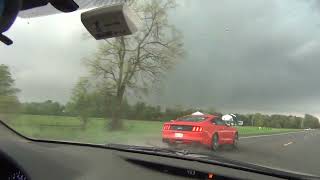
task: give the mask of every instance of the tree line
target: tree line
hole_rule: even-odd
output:
[[[69,102],[65,105],[50,100],[39,103],[21,103],[21,113],[25,114],[40,115],[72,116],[79,117],[85,125],[89,121],[89,117],[108,118],[112,118],[112,105],[105,102],[113,103],[111,100],[107,101],[98,94],[93,94],[86,100],[86,104],[80,108],[81,104],[75,104],[75,102]],[[183,108],[180,106],[162,109],[160,106],[153,106],[143,102],[137,102],[133,104],[129,104],[127,100],[124,100],[122,109],[123,111],[121,118],[131,120],[160,121],[168,121],[181,116],[187,115],[199,110],[206,113],[221,115],[223,114],[213,110],[192,108]],[[269,127],[274,128],[320,128],[319,119],[309,114],[305,114],[304,117],[300,117],[296,116],[275,114],[269,115],[258,113],[252,114],[236,114],[238,121],[243,121],[243,126]]]
[[[289,115],[283,115],[277,114],[267,115],[259,113],[254,113],[256,114],[247,114],[245,115],[241,114],[237,114],[237,117],[241,120],[242,120],[244,125],[247,126],[267,127],[278,128],[320,128],[319,119],[316,117],[309,114],[305,114],[304,117],[301,117]]]
[[[88,121],[89,117],[104,118],[112,118],[112,104],[105,103],[107,102],[112,103],[112,101],[107,101],[98,94],[91,94],[86,100],[86,105],[81,102],[74,102],[70,101],[65,105],[59,103],[51,100],[49,100],[42,102],[29,102],[20,104],[20,113],[24,114],[35,115],[43,115],[66,116],[70,116],[79,117],[83,122]],[[123,112],[121,118],[131,120],[161,121],[166,121],[174,119],[177,117],[185,115],[190,114],[198,110],[198,109],[189,108],[184,110],[179,107],[167,108],[163,109],[159,106],[153,106],[148,104],[144,102],[137,102],[133,104],[129,104],[127,100],[124,100],[122,106]]]

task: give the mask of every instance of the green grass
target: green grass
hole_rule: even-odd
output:
[[[296,131],[300,131],[300,129],[292,129],[278,128],[274,128],[260,127],[262,128],[257,127],[239,126],[237,128],[240,136],[246,136],[263,135],[274,134],[281,133],[292,132]]]
[[[135,141],[142,140],[148,138],[155,138],[160,137],[161,133],[162,126],[162,122],[143,121],[133,120],[124,120],[125,128],[123,131],[110,132],[106,127],[109,121],[101,118],[90,118],[88,125],[86,129],[81,129],[81,123],[79,119],[75,117],[47,116],[31,115],[21,115],[10,121],[6,121],[9,125],[19,132],[29,137],[43,139],[57,140],[76,141],[91,143],[101,143],[101,144],[113,142],[118,142],[125,143],[131,141]]]
[[[153,121],[124,120],[125,130],[113,132],[107,130],[106,126],[109,121],[101,118],[91,118],[86,129],[81,129],[81,123],[78,118],[74,117],[49,116],[27,115],[19,115],[14,119],[7,122],[8,124],[19,132],[27,136],[35,138],[44,139],[57,140],[76,141],[90,143],[97,143],[102,144],[114,142],[119,143],[129,143],[138,144],[145,141],[146,139],[151,140],[161,140],[161,131],[163,122]],[[265,134],[270,134],[286,132],[297,131],[296,129],[286,129],[264,128],[259,129],[258,127],[237,127],[240,136],[245,136]]]

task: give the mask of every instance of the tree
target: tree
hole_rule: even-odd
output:
[[[309,128],[319,128],[320,124],[319,126],[319,122],[318,118],[315,117],[311,115],[307,114],[305,114],[304,119],[304,127]]]
[[[90,87],[88,79],[84,78],[81,78],[79,82],[76,85],[73,90],[71,100],[72,101],[67,104],[69,110],[71,109],[79,115],[79,117],[82,122],[83,129],[84,128],[86,128],[88,122],[89,114],[91,106],[91,102],[90,98],[89,89]]]
[[[144,118],[144,112],[146,108],[146,104],[143,102],[137,102],[133,107],[133,119],[140,119]]]
[[[258,126],[259,127],[264,126],[264,115],[263,115],[259,113],[255,113],[253,116],[253,119],[252,119],[254,122],[253,121],[254,125],[254,126]]]
[[[176,30],[174,26],[169,24],[167,11],[177,6],[174,0],[152,0],[148,1],[138,0],[136,1],[131,1],[128,4],[137,14],[142,20],[142,24],[140,30],[135,34],[130,36],[114,38],[110,40],[106,40],[101,44],[95,57],[87,59],[86,63],[92,74],[97,79],[96,84],[103,84],[105,91],[111,94],[114,98],[112,121],[109,127],[113,130],[122,129],[121,115],[122,111],[122,104],[125,93],[129,90],[141,90],[145,92],[154,85],[154,82],[159,82],[162,76],[166,72],[173,67],[179,57],[183,55],[183,51],[181,37],[181,33]]]
[[[19,91],[19,89],[15,88],[14,85],[14,79],[13,79],[8,66],[2,64],[1,66],[0,64],[0,117],[1,115],[4,116],[10,114],[15,113],[18,111],[19,103],[18,99],[16,95]]]

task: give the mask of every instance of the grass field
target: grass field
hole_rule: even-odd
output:
[[[161,136],[161,131],[163,122],[154,121],[125,120],[125,129],[122,131],[111,132],[107,130],[106,126],[108,122],[107,120],[100,118],[91,118],[86,129],[81,129],[81,123],[78,118],[74,117],[48,116],[32,115],[21,115],[7,122],[9,125],[24,135],[35,138],[44,139],[57,140],[76,141],[90,143],[96,143],[103,144],[112,142],[123,143],[129,143],[133,144],[140,143],[147,139],[153,139],[160,140]],[[268,128],[248,127],[237,127],[240,136],[245,136],[265,134],[270,134],[286,132],[297,131],[297,129],[282,129]]]

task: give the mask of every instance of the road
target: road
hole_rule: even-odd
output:
[[[222,150],[218,152],[219,155],[238,160],[245,161],[258,164],[266,165],[272,167],[280,168],[295,171],[320,175],[320,131],[316,130],[311,131],[307,131],[296,133],[281,135],[269,136],[255,137],[243,139],[240,139],[239,149],[238,151],[226,150]]]
[[[320,130],[313,130],[307,131],[278,135],[247,137],[241,138],[239,142],[239,150],[233,150],[227,147],[222,148],[217,152],[213,152],[209,150],[202,148],[192,148],[193,151],[210,155],[210,154],[215,153],[218,155],[232,159],[237,160],[278,168],[294,171],[314,174],[320,176]],[[159,144],[157,145],[164,146],[163,144]]]

